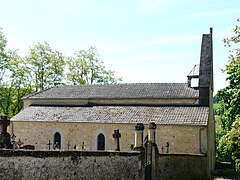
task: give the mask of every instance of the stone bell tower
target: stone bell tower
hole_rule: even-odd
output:
[[[207,132],[207,153],[209,176],[210,176],[214,169],[215,165],[215,122],[213,110],[213,47],[212,28],[210,28],[210,33],[208,34],[203,34],[202,38],[201,53],[200,59],[199,76],[199,105],[209,107],[209,114]]]
[[[212,28],[210,28],[210,33],[208,34],[203,34],[202,38],[201,53],[200,58],[199,77],[199,104],[203,106],[208,106],[209,108],[210,102],[211,94],[213,91],[213,53],[212,34]]]

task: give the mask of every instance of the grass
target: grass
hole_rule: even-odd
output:
[[[218,103],[214,103],[213,106],[215,114],[215,123],[216,131],[220,130],[221,129],[220,120],[220,116],[216,114],[217,110],[220,108],[220,104]]]
[[[219,109],[220,108],[220,104],[218,103],[214,103],[213,106],[213,108],[215,111]]]

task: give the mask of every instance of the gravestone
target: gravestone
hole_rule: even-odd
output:
[[[119,142],[121,135],[121,133],[119,133],[119,129],[115,130],[114,131],[113,138],[116,139],[117,142],[116,145],[117,146],[115,150],[118,151],[120,151],[120,140]]]

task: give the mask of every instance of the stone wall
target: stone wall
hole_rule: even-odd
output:
[[[144,156],[139,152],[121,152],[99,151],[35,151],[19,150],[15,151],[11,150],[0,150],[0,179],[43,179],[78,179],[105,179],[117,180],[128,179],[133,180],[144,179]],[[156,179],[165,180],[176,180],[183,179],[185,180],[211,179],[211,175],[208,169],[207,160],[207,156],[198,154],[158,154],[156,157],[156,164],[151,166],[156,167],[157,175]]]
[[[156,142],[158,146],[160,155],[161,154],[167,154],[165,153],[174,154],[195,154],[206,153],[207,143],[207,128],[203,126],[192,126],[162,125],[158,125],[156,131]],[[167,148],[167,143],[169,144]]]
[[[25,145],[29,144],[34,145],[36,150],[48,150],[48,146],[49,140],[53,143],[53,137],[55,132],[60,132],[62,139],[62,149],[68,150],[68,143],[70,144],[69,149],[73,149],[73,146],[76,145],[80,151],[82,148],[82,144],[84,141],[84,150],[97,150],[97,137],[101,132],[105,137],[105,146],[106,150],[116,150],[116,141],[112,135],[115,129],[119,129],[121,134],[120,143],[120,147],[121,151],[131,151],[131,145],[133,145],[135,140],[135,124],[121,124],[113,123],[115,124],[99,123],[79,123],[69,122],[65,123],[57,122],[14,122],[14,133],[16,136],[16,142],[20,139]],[[200,138],[200,130],[207,127],[201,126],[185,126],[163,125],[157,125],[156,134],[156,142],[159,148],[159,153],[167,153],[166,143],[169,143],[168,153],[186,153],[197,154],[201,153],[200,146],[207,147],[207,138]],[[144,134],[144,139],[147,135],[148,131],[148,125],[145,125]],[[206,131],[203,132],[206,134]],[[9,128],[9,132],[11,131]],[[53,148],[51,145],[51,149]]]
[[[126,153],[128,152],[110,152],[64,151],[18,151],[0,150],[0,179],[10,180],[15,179],[57,179],[55,180],[64,179],[74,179],[78,180],[83,179],[99,179],[110,180],[117,179],[115,180],[130,179],[141,179],[140,175],[141,173],[141,162],[139,162],[140,157],[140,153],[134,152]]]
[[[203,155],[173,154],[162,154],[158,159],[157,167],[158,171],[158,179],[165,180],[170,180],[168,179],[175,180],[182,180],[180,179],[188,180],[211,179],[211,176],[209,171],[208,173],[207,157]]]

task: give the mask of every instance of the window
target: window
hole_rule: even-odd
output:
[[[54,149],[61,149],[61,136],[59,132],[56,132],[54,135],[54,144],[53,145]]]
[[[101,133],[100,133],[97,138],[97,150],[105,150],[105,136]]]

